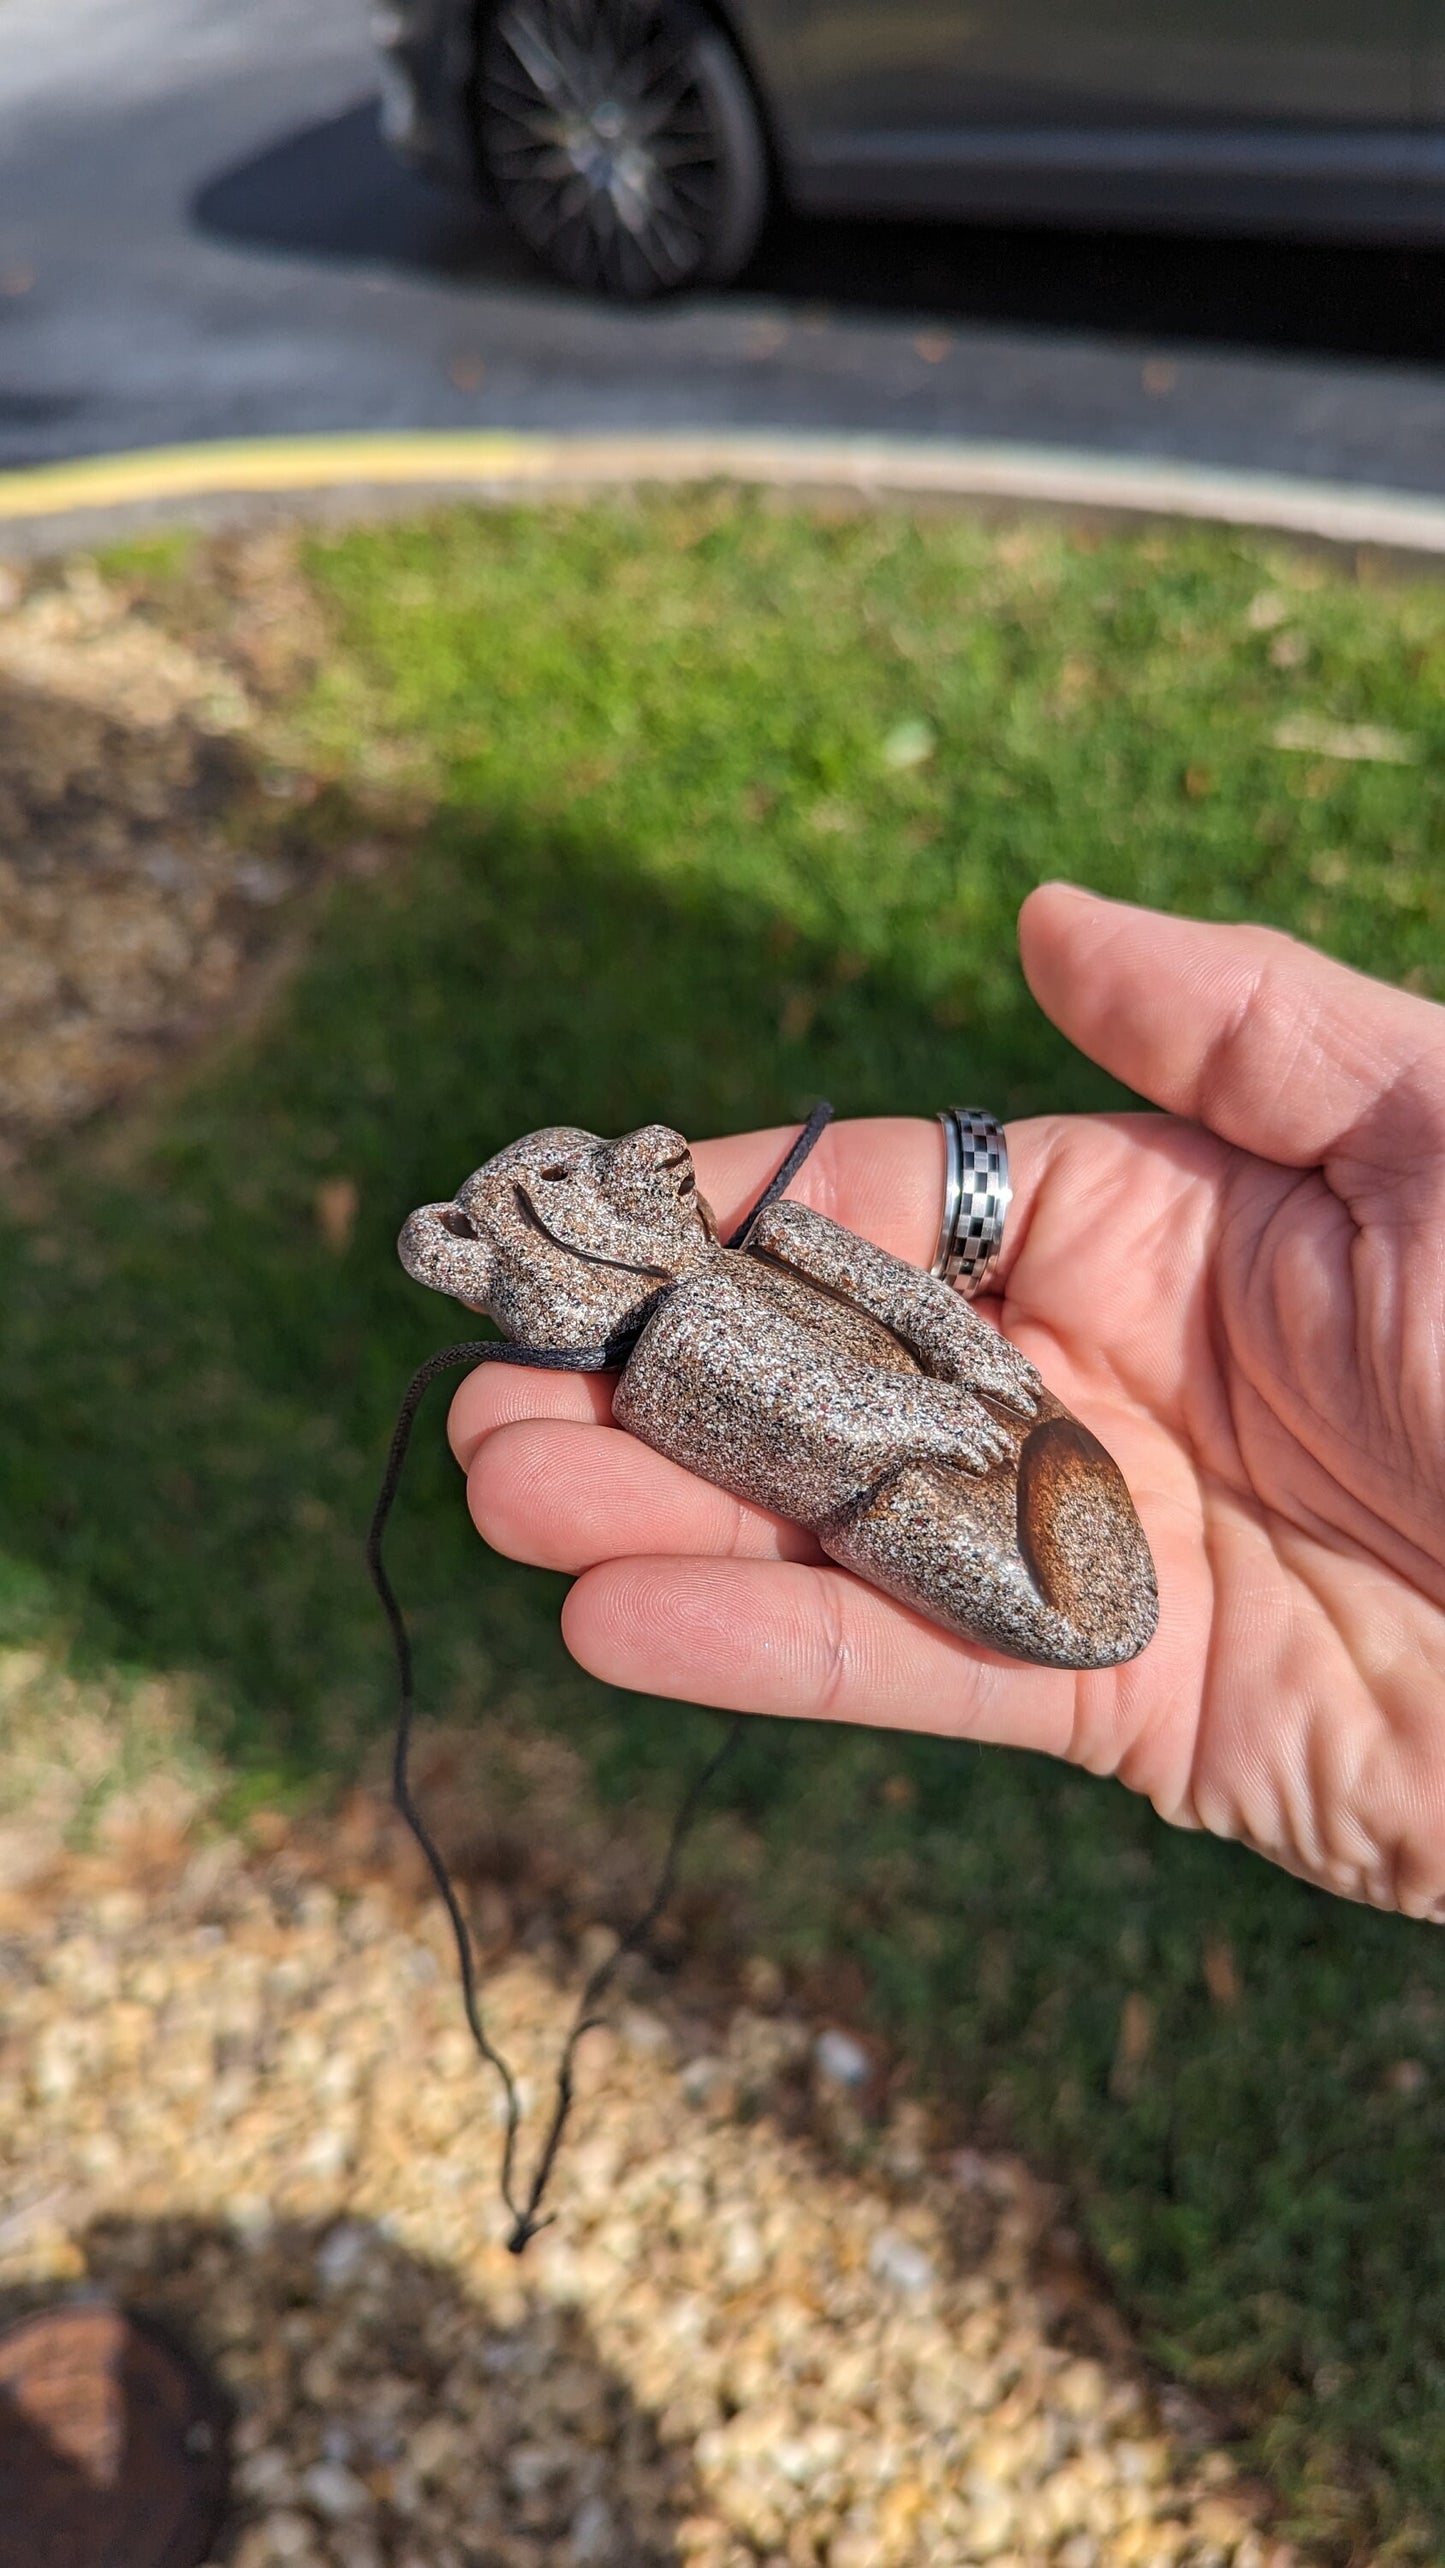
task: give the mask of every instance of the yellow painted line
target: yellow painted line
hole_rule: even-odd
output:
[[[20,523],[74,514],[236,496],[398,488],[498,492],[721,480],[794,489],[999,500],[1195,519],[1428,554],[1445,554],[1445,500],[1403,492],[1020,444],[772,434],[550,435],[502,431],[332,435],[193,445],[57,463],[0,475],[0,522]]]
[[[378,436],[356,435],[214,443],[82,459],[16,471],[0,478],[0,517],[6,520],[193,497],[294,492],[325,487],[400,485],[520,479],[536,469],[535,440],[500,434]]]

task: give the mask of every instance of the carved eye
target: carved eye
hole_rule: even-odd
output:
[[[541,1180],[545,1182],[562,1182],[567,1180],[571,1173],[566,1167],[558,1165],[546,1168],[539,1172]]]
[[[439,1217],[445,1229],[454,1237],[460,1239],[475,1240],[479,1237],[476,1229],[466,1212],[458,1206],[452,1205],[442,1210]]]

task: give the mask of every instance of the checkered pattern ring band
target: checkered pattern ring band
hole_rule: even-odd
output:
[[[1011,1194],[1004,1128],[990,1114],[978,1109],[949,1108],[940,1113],[947,1150],[944,1208],[938,1247],[931,1271],[970,1299],[984,1289],[998,1261]]]

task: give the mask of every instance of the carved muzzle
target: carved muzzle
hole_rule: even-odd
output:
[[[425,1205],[410,1215],[398,1238],[398,1252],[404,1268],[416,1281],[459,1300],[479,1313],[488,1310],[493,1267],[492,1250],[478,1235],[465,1210],[453,1203]]]

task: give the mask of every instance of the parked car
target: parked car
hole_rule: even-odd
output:
[[[568,283],[629,300],[731,278],[747,264],[772,203],[818,212],[973,215],[1438,238],[1445,236],[1445,12],[1420,0],[383,0],[377,14],[388,136],[413,162],[493,193],[521,238]]]

